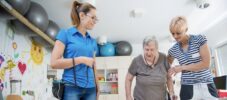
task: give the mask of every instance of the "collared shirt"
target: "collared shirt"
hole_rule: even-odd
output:
[[[189,44],[187,51],[184,51],[181,47],[180,43],[176,43],[172,48],[171,47],[168,53],[172,57],[177,59],[180,65],[187,65],[197,63],[201,61],[201,57],[199,51],[200,51],[200,47],[206,43],[207,43],[207,40],[205,36],[203,35],[190,35]],[[210,70],[209,69],[205,69],[200,71],[195,72],[191,71],[183,71],[182,73],[181,80],[181,84],[186,85],[192,85],[198,83],[213,83],[213,78]]]
[[[92,38],[88,32],[86,32],[86,36],[84,36],[74,27],[72,27],[68,29],[64,29],[60,30],[60,31],[56,37],[56,39],[62,42],[65,46],[65,48],[63,56],[65,58],[73,58],[83,56],[92,58],[93,56],[94,51],[97,51],[97,44],[95,40],[95,39]],[[73,68],[75,68],[76,78],[76,85],[81,87],[88,88],[95,87],[95,81],[93,69],[84,64],[79,64],[74,67],[66,69],[64,69],[63,78],[64,81],[67,82],[75,84],[75,80],[74,75]]]

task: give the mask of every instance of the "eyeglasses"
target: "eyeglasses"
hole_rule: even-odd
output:
[[[186,33],[188,29],[186,27],[186,30],[182,32],[174,32],[176,33],[172,32],[171,31],[172,35],[180,35]]]
[[[86,14],[86,16],[90,17],[94,22],[98,22],[100,20],[95,16],[93,16],[89,14]]]
[[[177,33],[179,32],[175,33],[172,33],[172,35],[176,35],[174,34],[179,35],[182,33]]]

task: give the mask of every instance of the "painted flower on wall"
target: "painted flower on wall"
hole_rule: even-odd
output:
[[[0,68],[1,66],[4,61],[4,59],[2,55],[0,55]]]

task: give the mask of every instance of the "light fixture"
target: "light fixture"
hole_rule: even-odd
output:
[[[144,14],[145,13],[144,9],[140,8],[135,8],[137,9],[133,9],[131,12],[132,17],[137,18],[141,18]]]
[[[209,7],[210,5],[210,4],[209,0],[195,0],[196,2],[197,7],[202,9],[205,8]]]

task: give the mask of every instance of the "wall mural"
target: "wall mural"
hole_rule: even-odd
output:
[[[28,66],[24,63],[20,61],[18,63],[19,72],[20,71],[22,75],[23,75],[26,69],[26,66]]]
[[[37,43],[33,41],[32,44],[31,48],[30,53],[31,58],[35,64],[41,64],[43,61],[44,56],[43,47]]]
[[[11,74],[12,69],[17,65],[11,60],[8,60],[7,62],[7,66],[3,66],[5,67],[1,68],[0,73],[0,78],[3,82],[5,79],[5,74],[8,69],[11,75],[12,73]]]
[[[4,61],[4,59],[2,55],[0,55],[0,69],[1,67],[1,66]]]
[[[43,100],[43,94],[46,94],[46,70],[48,70],[44,67],[48,63],[45,59],[47,54],[45,54],[43,46],[42,46],[35,42],[30,40],[27,36],[15,33],[8,25],[6,31],[2,30],[0,30],[0,44],[1,42],[0,49],[0,88],[2,95],[3,93],[4,98],[8,95],[12,93],[12,91],[19,91],[19,93],[23,98],[25,100],[30,100],[28,96],[33,96],[35,97],[31,99],[39,100]],[[21,82],[21,86],[20,89],[11,87],[12,81],[10,80],[16,80]],[[27,91],[26,93],[22,94],[24,92],[22,91]]]
[[[16,59],[19,57],[19,53],[16,52],[17,47],[17,43],[15,42],[13,42],[12,45],[14,51],[14,55],[13,55],[15,60]]]
[[[2,91],[4,87],[3,81],[0,79],[0,90]]]
[[[3,75],[1,73],[1,68],[0,70],[0,92],[1,91],[2,91],[4,87],[3,82],[3,80],[1,78]],[[2,67],[1,66],[4,61],[4,59],[2,55],[0,55],[0,68]]]

